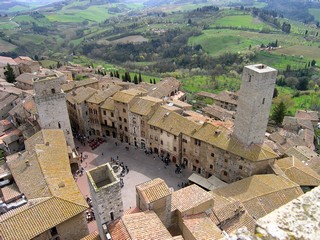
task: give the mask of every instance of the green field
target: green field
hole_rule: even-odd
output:
[[[76,9],[66,8],[54,14],[50,14],[46,15],[49,20],[53,22],[72,22],[76,23],[77,22],[81,22],[85,20],[96,22],[101,22],[108,18],[109,16],[108,11],[106,5],[102,5],[100,6],[91,6],[84,10],[79,11],[79,9]]]
[[[12,44],[1,39],[0,40],[0,52],[8,52],[13,50],[17,47],[16,46]]]
[[[316,21],[320,21],[320,9],[318,8],[310,8],[309,11],[310,14],[314,16]]]
[[[14,22],[10,22],[4,21],[6,22],[0,22],[0,30],[4,30],[13,29],[18,27],[17,24],[13,23]]]
[[[306,63],[310,60],[303,58],[298,57],[300,56],[293,56],[289,55],[289,56],[283,54],[279,54],[276,52],[269,52],[261,51],[256,57],[255,62],[259,63],[263,63],[277,69],[285,70],[287,67],[287,65],[291,65],[291,69],[297,69],[304,68]]]
[[[308,46],[294,45],[296,46],[292,46],[284,48],[278,49],[277,52],[280,53],[288,55],[302,56],[310,59],[314,59],[320,62],[320,48],[315,46]]]
[[[216,93],[220,92],[224,90],[231,90],[235,91],[239,89],[240,85],[240,79],[238,78],[230,77],[225,75],[221,75],[214,78],[213,80],[211,76],[194,76],[181,79],[182,85],[182,90],[193,94],[202,91],[204,91]]]
[[[250,15],[236,15],[234,16],[226,16],[218,19],[210,26],[217,27],[229,27],[246,28],[251,29],[260,30],[264,27],[265,27],[269,26],[265,24],[258,19],[256,18],[254,18]]]

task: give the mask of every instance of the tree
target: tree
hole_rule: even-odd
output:
[[[153,84],[156,84],[156,80],[154,78],[153,80]]]
[[[16,81],[16,77],[12,67],[8,64],[7,65],[7,69],[4,73],[5,77],[7,82],[12,83],[14,83]]]
[[[110,73],[110,77],[113,77],[113,72],[111,71]]]
[[[277,88],[274,88],[273,98],[276,98],[278,96],[278,92]]]
[[[138,78],[136,74],[134,76],[134,84],[138,84]]]
[[[149,84],[152,84],[152,80],[151,77],[149,82],[151,83]]]
[[[313,59],[311,62],[311,66],[315,66],[316,65],[316,61]]]
[[[280,125],[282,122],[287,111],[287,108],[284,102],[282,101],[274,107],[271,119],[274,120],[277,125]]]
[[[139,71],[139,75],[138,80],[140,84],[142,81],[142,77],[140,72]]]
[[[290,33],[291,29],[291,27],[290,23],[283,22],[282,27],[282,31],[286,33]]]

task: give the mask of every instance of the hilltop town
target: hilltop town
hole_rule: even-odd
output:
[[[316,239],[320,232],[319,215],[320,156],[316,151],[319,140],[319,112],[302,109],[297,111],[294,116],[285,116],[280,126],[270,124],[269,117],[278,70],[264,64],[257,64],[244,66],[240,90],[236,92],[224,91],[218,94],[199,92],[197,97],[212,100],[213,104],[208,105],[199,111],[186,102],[186,95],[181,89],[181,83],[173,77],[162,78],[158,83],[125,82],[117,77],[97,74],[97,69],[75,65],[65,65],[53,70],[40,67],[39,63],[26,56],[20,56],[14,59],[0,56],[0,146],[4,155],[1,160],[1,171],[0,238],[4,240],[47,239],[111,239],[115,240],[144,239],[279,239]],[[110,153],[98,150],[105,145],[111,150],[121,148],[128,156],[131,165],[142,169],[133,157],[140,152],[155,165],[159,163],[166,167],[175,169],[176,175],[189,173],[188,182],[178,186],[169,186],[166,178],[152,177],[129,190],[135,197],[135,206],[127,207],[123,187],[126,181],[134,181],[132,171],[116,157],[110,157]],[[6,80],[9,67],[16,77],[12,84]],[[87,161],[94,155],[104,160],[103,165]],[[80,80],[74,80],[80,74],[86,78]],[[83,149],[90,155],[85,157]]]

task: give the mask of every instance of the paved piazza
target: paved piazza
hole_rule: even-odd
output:
[[[181,185],[182,182],[186,182],[191,173],[191,171],[184,169],[179,174],[175,174],[175,163],[170,163],[165,169],[165,165],[157,155],[146,155],[142,149],[137,149],[133,146],[129,146],[129,150],[125,150],[128,144],[122,143],[117,140],[111,138],[107,138],[107,142],[102,144],[94,150],[91,150],[87,143],[85,147],[75,140],[76,144],[79,148],[79,153],[83,153],[84,157],[86,155],[89,157],[83,161],[82,165],[86,172],[87,171],[95,167],[111,161],[111,157],[115,158],[118,156],[120,162],[123,162],[129,169],[129,173],[123,177],[124,185],[122,189],[122,197],[124,208],[124,210],[135,207],[136,203],[136,197],[135,186],[139,184],[158,177],[164,179],[169,188],[173,188],[175,190],[179,189],[178,184]],[[83,176],[78,176],[77,183],[81,191],[84,196],[89,195],[89,189],[86,176],[84,173]],[[89,222],[89,232],[96,230],[95,222]],[[117,142],[117,147],[115,143],[115,142]]]

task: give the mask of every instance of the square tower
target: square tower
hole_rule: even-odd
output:
[[[102,240],[106,240],[106,225],[107,225],[114,220],[121,217],[123,214],[123,204],[121,194],[121,189],[120,180],[118,179],[109,163],[107,163],[94,168],[87,172],[88,181],[92,202],[94,212],[98,228],[99,234]]]
[[[66,103],[65,93],[61,89],[60,82],[61,84],[61,79],[56,75],[50,75],[45,77],[41,77],[34,80],[34,89],[35,95],[34,97],[37,108],[38,116],[38,121],[41,129],[63,129],[67,143],[73,150],[75,147],[73,136]]]
[[[244,144],[248,146],[252,144],[262,144],[264,141],[273,95],[277,74],[277,70],[262,64],[257,64],[255,65],[245,66],[243,71],[242,82],[240,89],[236,116],[235,117],[235,121],[233,135]]]

